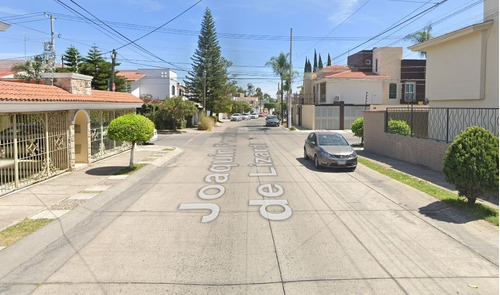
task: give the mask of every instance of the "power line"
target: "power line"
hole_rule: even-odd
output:
[[[367,1],[351,14],[346,18],[339,24],[335,27],[324,37],[320,39],[317,43],[312,46],[307,50],[299,55],[294,59],[294,61],[301,57],[308,52],[317,45],[321,42],[323,41],[332,33],[338,28],[342,25],[354,15],[366,5],[371,0],[367,0]]]
[[[134,43],[153,33],[157,31],[165,26],[178,18],[193,8],[201,2],[203,0],[200,0],[194,4],[176,16],[167,22],[163,24],[155,29],[140,37],[136,39],[131,42],[120,47],[117,49],[120,49],[131,44],[132,43]],[[70,1],[74,2],[73,0]]]
[[[423,5],[413,11],[409,14],[408,14],[397,22],[391,26],[375,36],[358,45],[353,48],[350,48],[349,51],[343,53],[333,58],[332,57],[332,62],[338,59],[344,55],[349,53],[350,51],[351,50],[356,49],[362,46],[371,41],[376,37],[382,36],[384,34],[402,25],[415,18],[420,17],[434,9],[443,3],[447,1],[448,0],[442,0],[442,1],[438,3],[411,17],[403,21],[402,20],[415,12],[422,7],[423,7]],[[429,0],[427,3],[430,2]]]

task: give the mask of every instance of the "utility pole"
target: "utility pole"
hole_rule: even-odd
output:
[[[115,91],[114,79],[115,75],[116,55],[117,54],[115,49],[113,49],[111,54],[112,64],[111,75],[110,80],[110,84],[108,88],[109,91]]]
[[[203,114],[206,115],[206,94],[207,74],[206,69],[204,69],[203,72]]]
[[[53,22],[57,19],[50,14],[45,12],[44,15],[50,19],[50,23],[51,37],[50,42],[45,42],[44,45],[44,59],[45,61],[48,65],[49,69],[52,74],[54,73],[55,63],[55,54],[56,56],[55,49],[54,39],[55,35]],[[53,76],[51,80],[51,85],[53,85]]]
[[[291,116],[291,100],[293,88],[292,87],[292,82],[293,78],[292,73],[293,69],[292,60],[292,48],[293,32],[293,28],[291,28],[290,31],[290,56],[289,54],[290,62],[290,76],[289,91],[287,103],[287,126],[289,129],[292,125]]]

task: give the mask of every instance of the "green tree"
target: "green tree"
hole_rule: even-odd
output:
[[[365,118],[361,117],[357,119],[352,123],[351,130],[354,134],[356,137],[360,137],[361,139],[361,143],[363,143],[364,131],[364,119]]]
[[[277,57],[271,57],[271,58],[267,63],[266,61],[266,66],[271,66],[275,74],[280,77],[281,89],[280,93],[281,101],[281,109],[280,114],[284,113],[283,112],[283,107],[284,101],[283,103],[284,82],[285,76],[290,70],[290,65],[288,59],[289,55],[290,54],[281,52]]]
[[[329,53],[328,52],[327,65],[327,66],[331,66],[332,65],[331,62],[331,58]]]
[[[108,90],[111,76],[113,73],[114,77],[115,87],[116,91],[125,92],[127,91],[126,86],[126,82],[125,78],[115,75],[118,72],[112,73],[112,64],[104,59],[103,55],[98,47],[95,45],[89,49],[87,56],[83,58],[83,62],[79,65],[79,73],[93,77],[91,84],[92,89],[101,90]],[[115,66],[119,66],[121,64],[116,62]]]
[[[251,111],[251,107],[248,102],[242,101],[232,101],[231,112],[234,113],[246,113]]]
[[[487,192],[497,191],[499,184],[499,138],[495,136],[490,132],[480,127],[474,126],[468,128],[459,135],[449,147],[445,155],[443,166],[443,171],[446,181],[455,185],[459,195],[467,198],[469,204],[474,204],[477,198]]]
[[[209,110],[212,115],[216,101],[222,99],[228,95],[226,85],[230,83],[227,69],[232,63],[221,56],[221,49],[217,37],[214,21],[210,10],[207,8],[204,15],[198,40],[198,46],[192,58],[192,70],[188,72],[185,82],[190,94],[189,99],[204,104],[205,110]]]
[[[315,49],[314,54],[314,59],[313,68],[313,72],[316,72],[318,68],[317,54]]]
[[[321,54],[319,54],[318,63],[318,69],[322,69],[323,68],[323,64],[321,56]]]
[[[172,120],[172,125],[174,131],[177,131],[177,124],[179,120],[184,120],[186,116],[193,115],[197,113],[197,109],[193,101],[184,101],[180,96],[178,97],[170,98],[165,100],[164,104],[160,106],[159,115],[162,119],[167,120]]]
[[[125,141],[130,142],[132,146],[131,151],[130,162],[129,167],[132,169],[134,166],[134,151],[136,143],[146,141],[153,137],[155,127],[153,122],[144,116],[138,114],[134,114],[130,113],[119,117],[112,120],[109,125],[107,131],[108,138],[112,140]]]
[[[34,81],[38,83],[42,80],[42,74],[49,70],[48,64],[44,62],[42,56],[35,56],[33,60],[29,60],[22,64],[17,64],[12,66],[11,70],[15,72],[14,78],[19,79],[26,81]]]
[[[80,54],[78,50],[72,45],[68,47],[62,57],[63,57],[63,64],[65,67],[65,71],[75,73],[79,73],[79,71],[84,60],[84,59]]]
[[[251,97],[255,95],[255,87],[252,83],[248,83],[247,85],[247,89],[246,94],[248,97]]]
[[[86,75],[93,77],[91,84],[92,88],[98,90],[108,90],[108,82],[110,77],[111,71],[111,64],[104,59],[101,52],[98,47],[95,45],[90,48],[86,58],[84,58],[84,61],[81,67],[80,73]]]
[[[428,25],[421,31],[416,32],[408,35],[404,38],[405,40],[412,41],[418,44],[418,43],[422,43],[429,40],[433,38],[433,36],[431,32],[432,30],[432,26]],[[423,57],[427,56],[425,52],[420,52],[421,57]]]

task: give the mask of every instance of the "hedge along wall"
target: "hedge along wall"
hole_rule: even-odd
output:
[[[450,144],[433,140],[387,133],[384,131],[385,117],[385,111],[363,111],[364,121],[364,150],[383,155],[407,162],[424,166],[432,170],[441,172],[443,168],[443,161],[446,151]]]

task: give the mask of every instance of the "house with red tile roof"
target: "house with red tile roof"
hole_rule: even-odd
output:
[[[124,114],[133,112],[143,104],[142,100],[128,93],[102,91],[90,89],[92,77],[73,73],[55,73],[44,76],[44,84],[38,84],[15,81],[0,81],[0,195],[13,190],[67,171],[71,171],[82,165],[86,166],[100,159],[130,148],[127,143],[113,141],[107,138],[106,128],[112,119]]]
[[[305,72],[299,106],[295,107],[296,111],[294,115],[295,123],[312,129],[319,128],[326,129],[349,128],[355,119],[363,116],[362,111],[369,105],[399,105],[403,103],[425,101],[425,60],[402,60],[402,47],[383,47],[370,50],[363,50],[349,56],[347,66],[337,65],[329,66],[312,73]]]

